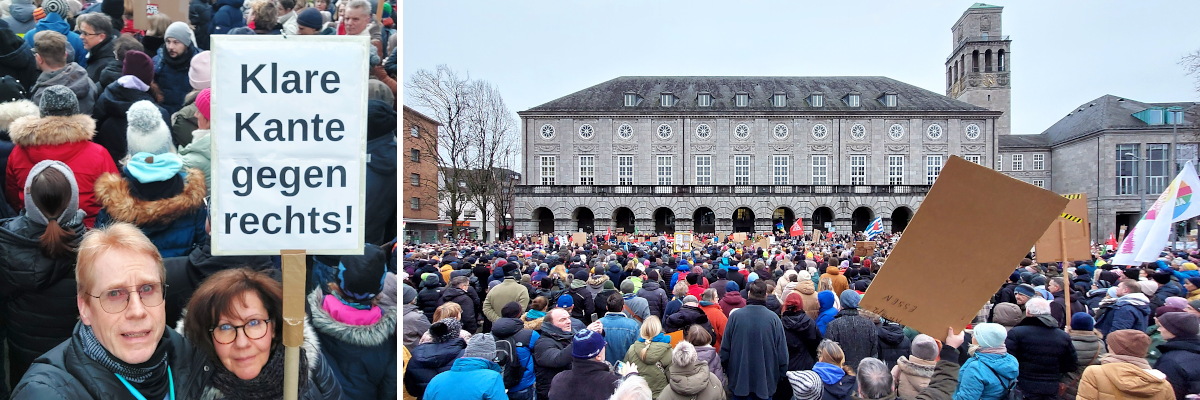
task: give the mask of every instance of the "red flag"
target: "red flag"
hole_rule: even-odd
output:
[[[1106,245],[1114,247],[1116,247],[1118,244],[1116,240],[1114,233],[1110,233],[1110,236],[1106,242]]]
[[[605,242],[609,241],[611,238],[611,227],[606,230]]]
[[[803,236],[804,232],[802,221],[801,219],[796,219],[794,223],[791,227],[789,232],[791,237]]]

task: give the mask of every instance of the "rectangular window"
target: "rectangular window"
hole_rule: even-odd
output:
[[[747,94],[737,94],[735,98],[736,98],[736,106],[739,107],[747,107],[749,102],[749,95]]]
[[[927,185],[933,185],[939,175],[942,168],[944,156],[939,155],[931,155],[926,157],[926,165]]]
[[[809,99],[810,107],[823,107],[823,94],[812,94]]]
[[[1037,179],[1032,181],[1032,184],[1040,188],[1045,188],[1045,181],[1040,179]]]
[[[416,126],[414,126],[410,128],[410,133],[411,137],[419,137],[419,128]]]
[[[997,155],[996,164],[996,171],[1003,171],[1003,155]]]
[[[712,102],[712,98],[711,94],[706,93],[698,94],[697,103],[698,107],[710,107]]]
[[[618,185],[633,185],[634,175],[634,156],[618,156]]]
[[[1045,154],[1033,154],[1032,157],[1033,164],[1032,169],[1035,170],[1045,170]]]
[[[976,163],[981,165],[981,156],[979,155],[966,155],[965,154],[964,159],[970,162]]]
[[[824,155],[814,155],[812,158],[812,185],[824,185],[828,184],[828,156]]]
[[[661,96],[661,107],[671,107],[674,103],[674,98],[673,94],[667,93],[663,93]]]
[[[1115,173],[1116,179],[1116,195],[1130,195],[1138,193],[1139,181],[1138,183],[1139,171],[1138,155],[1140,144],[1120,144],[1116,146],[1116,169]]]
[[[1012,171],[1023,171],[1023,154],[1012,154]]]
[[[1169,178],[1168,163],[1168,156],[1167,151],[1169,144],[1147,144],[1145,159],[1146,163],[1146,193],[1156,195],[1165,190]]]
[[[579,156],[579,185],[595,185],[595,156]]]
[[[540,161],[541,185],[555,185],[556,163],[556,156],[541,156]]]
[[[673,156],[657,156],[657,185],[672,185],[672,166]]]
[[[786,107],[787,103],[787,98],[786,94],[774,94],[772,101],[772,105],[775,107]]]
[[[415,163],[420,162],[420,151],[416,149],[410,149],[410,161]]]
[[[712,185],[712,155],[697,155],[695,159],[696,183],[698,185]]]
[[[866,185],[866,155],[850,155],[850,161],[851,183],[853,185]]]
[[[1186,162],[1191,161],[1195,164],[1198,157],[1198,150],[1200,150],[1200,146],[1194,144],[1176,144],[1176,155],[1173,157],[1176,163],[1176,171],[1181,170],[1186,163]]]
[[[849,94],[846,98],[847,105],[850,107],[860,107],[860,94]]]
[[[897,94],[885,94],[882,98],[882,102],[885,107],[897,107]]]
[[[412,197],[410,200],[410,209],[416,210],[420,209],[420,198],[418,197]]]
[[[624,105],[627,107],[637,106],[637,94],[628,93],[624,95]]]
[[[468,210],[463,212],[463,219],[466,220],[472,220],[476,219],[478,213],[474,210]]]
[[[735,178],[734,185],[750,185],[750,155],[736,155],[734,158],[734,176]]]
[[[790,157],[785,155],[774,155],[772,158],[772,167],[773,185],[788,185],[790,180]]]
[[[904,173],[905,157],[902,155],[888,155],[888,167],[889,185],[904,185]]]
[[[415,173],[411,173],[413,174],[410,174],[410,184],[413,186],[420,186],[420,174]]]

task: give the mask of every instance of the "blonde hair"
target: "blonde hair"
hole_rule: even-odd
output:
[[[830,278],[826,277],[820,278],[819,285],[816,291],[833,291],[832,282]]]
[[[445,318],[452,318],[461,320],[461,315],[463,311],[461,307],[458,303],[449,301],[435,309],[433,321],[439,321]]]
[[[150,257],[157,266],[160,278],[165,282],[166,278],[166,273],[162,258],[156,246],[145,236],[141,230],[132,224],[121,222],[116,222],[105,227],[93,229],[84,235],[77,254],[75,275],[78,293],[87,293],[93,281],[91,271],[95,266],[98,258],[107,253],[114,250],[124,250]]]
[[[171,18],[162,13],[153,15],[147,17],[149,26],[145,33],[146,36],[161,37],[165,37],[165,32],[172,22]]]
[[[672,294],[678,298],[681,299],[686,296],[687,296],[689,287],[687,283],[684,279],[679,279],[673,288]]]
[[[652,343],[652,339],[662,333],[663,328],[660,320],[657,316],[651,315],[644,320],[639,331],[639,336],[645,340],[645,344],[641,350],[639,355],[642,361],[646,361],[645,357],[648,349]]]
[[[817,351],[818,355],[818,361],[835,365],[843,369],[849,375],[855,375],[854,371],[850,367],[845,365],[845,355],[842,349],[838,343],[828,339],[824,339],[819,343]]]

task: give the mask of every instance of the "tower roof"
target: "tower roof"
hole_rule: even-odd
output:
[[[993,8],[1004,8],[1001,6],[999,6],[982,3],[975,3],[970,7],[968,8],[972,9]]]

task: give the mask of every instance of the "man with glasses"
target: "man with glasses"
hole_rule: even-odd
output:
[[[134,225],[115,223],[86,233],[79,247],[76,271],[80,319],[71,338],[38,358],[14,389],[13,399],[99,399],[122,398],[161,399],[193,398],[199,382],[207,381],[206,372],[198,371],[203,355],[174,330],[166,329],[164,305],[165,273],[161,258],[155,246]]]
[[[117,63],[114,47],[114,41],[111,33],[113,29],[111,19],[107,15],[100,13],[88,13],[78,17],[76,21],[76,32],[80,37],[83,43],[83,47],[88,50],[86,68],[89,78],[94,82],[100,82],[101,72],[113,64]],[[99,87],[98,91],[103,91],[105,87]]]

